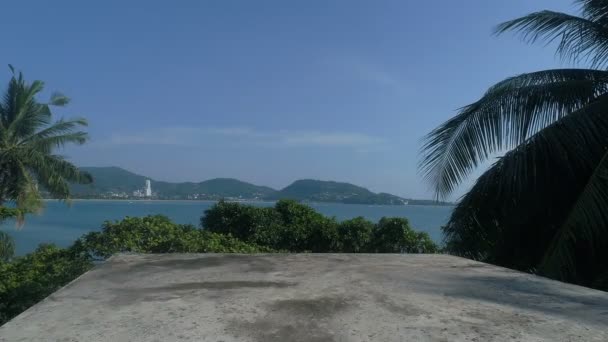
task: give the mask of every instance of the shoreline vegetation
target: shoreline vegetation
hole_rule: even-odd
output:
[[[6,232],[0,232],[7,242],[5,249],[0,248],[0,302],[0,325],[6,322],[90,269],[97,263],[117,253],[288,253],[436,253],[440,250],[427,233],[414,230],[406,218],[394,217],[384,217],[375,223],[362,217],[342,221],[323,215],[309,206],[290,200],[279,200],[270,207],[260,207],[221,200],[202,214],[199,227],[189,224],[176,224],[165,216],[127,217],[121,220],[104,222],[101,231],[87,232],[66,249],[48,244],[41,244],[34,252],[18,257],[13,257],[14,249]]]

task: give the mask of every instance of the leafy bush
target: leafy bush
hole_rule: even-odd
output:
[[[319,252],[328,252],[337,251],[337,223],[335,219],[326,217],[308,206],[304,205],[292,200],[280,200],[275,205],[274,209],[281,218],[280,227],[275,224],[275,230],[279,237],[279,242],[278,249],[283,249],[294,252],[302,252],[306,251]],[[263,243],[263,241],[258,241],[258,243]]]
[[[156,253],[188,252],[197,253],[213,252],[224,253],[243,253],[270,252],[269,248],[261,247],[241,241],[229,235],[223,235],[201,230],[191,225],[182,225],[171,222],[167,217],[158,215],[140,218],[129,217],[117,222],[105,222],[102,227],[102,231],[85,234],[68,249],[59,248],[52,245],[42,245],[34,252],[22,257],[14,258],[10,262],[0,261],[0,325],[52,293],[91,268],[95,258],[105,259],[113,254],[121,252]]]
[[[91,261],[69,249],[59,248],[53,245],[41,245],[37,250],[23,257],[18,257],[9,262],[0,262],[0,326],[4,323],[74,279],[92,267]]]
[[[245,241],[277,250],[284,250],[292,252],[331,252],[430,253],[437,252],[438,248],[426,233],[413,231],[406,219],[398,218],[384,218],[376,225],[360,217],[338,223],[335,218],[329,218],[317,212],[312,208],[292,200],[279,200],[272,209],[221,201],[206,211],[201,220],[202,227],[211,232],[222,234],[239,236]]]
[[[270,250],[266,248],[262,248],[236,239],[229,235],[223,235],[201,230],[191,225],[184,225],[172,223],[166,216],[157,215],[140,218],[136,217],[128,217],[120,221],[114,222],[106,221],[102,227],[102,231],[89,233],[80,238],[75,244],[75,248],[93,257],[107,258],[113,254],[121,252],[154,253],[204,253],[208,252],[225,253],[252,253]]]
[[[439,249],[426,233],[414,231],[410,226],[408,220],[404,218],[389,218],[383,217],[375,226],[373,231],[372,248],[373,252],[386,253],[434,253]]]
[[[362,217],[358,217],[353,219],[344,221],[338,225],[339,245],[342,252],[352,253],[367,252],[370,250],[370,246],[372,239],[372,235],[374,228],[374,224]]]
[[[267,247],[276,250],[284,250],[294,252],[303,252],[307,251],[318,252],[336,251],[337,238],[337,222],[332,218],[328,218],[318,213],[309,207],[292,200],[281,200],[276,203],[274,208],[267,208],[220,201],[211,208],[205,211],[205,215],[201,219],[201,225],[208,231],[228,235],[234,235],[248,242]]]
[[[204,216],[201,219],[201,226],[210,232],[224,234],[228,234],[243,240],[250,240],[256,232],[260,229],[271,226],[276,223],[281,221],[281,219],[276,211],[271,208],[263,208],[228,202],[221,200],[212,207],[212,209],[206,211]]]

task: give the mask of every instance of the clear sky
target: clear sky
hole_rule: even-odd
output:
[[[444,0],[424,1],[296,0],[86,1],[9,1],[2,5],[0,66],[11,63],[29,79],[44,79],[48,90],[59,90],[74,99],[70,106],[55,113],[63,117],[84,116],[89,120],[90,144],[62,151],[79,166],[120,166],[161,181],[198,181],[216,177],[233,177],[258,184],[280,188],[299,178],[347,181],[376,190],[410,197],[429,198],[432,194],[417,172],[418,153],[422,136],[454,114],[457,108],[477,99],[491,84],[518,73],[563,66],[550,47],[526,45],[513,35],[491,36],[494,25],[535,10],[550,9],[575,12],[571,0]]]

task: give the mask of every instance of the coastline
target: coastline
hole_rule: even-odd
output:
[[[118,198],[114,199],[102,198],[97,199],[89,198],[75,198],[67,200],[73,202],[95,202],[99,201],[114,202],[174,202],[210,203],[218,202],[218,200],[199,200],[177,199],[122,199]],[[259,203],[274,203],[277,201],[251,200],[227,200],[227,202],[236,202]],[[43,201],[50,202],[60,202],[66,200],[58,199],[43,199]]]
[[[97,199],[89,198],[75,198],[67,200],[69,202],[119,202],[136,203],[159,202],[172,203],[176,202],[197,203],[215,203],[220,200],[200,200],[178,199],[124,199],[118,198],[114,199],[102,198]],[[401,205],[385,204],[372,204],[333,202],[316,202],[300,201],[304,204],[309,205],[319,205],[334,204],[358,206],[375,207],[377,206],[382,207],[454,207],[456,204],[405,204]],[[276,200],[262,200],[248,199],[246,200],[226,200],[227,202],[236,203],[258,203],[273,204],[277,202]],[[61,199],[42,199],[46,202],[59,202],[66,201]]]

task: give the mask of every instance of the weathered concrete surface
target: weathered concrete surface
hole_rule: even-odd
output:
[[[541,278],[455,257],[436,255],[338,255],[334,254],[250,255],[208,255],[119,255],[91,271],[0,328],[0,341],[225,341],[285,342],[291,341],[608,341],[608,294]]]

